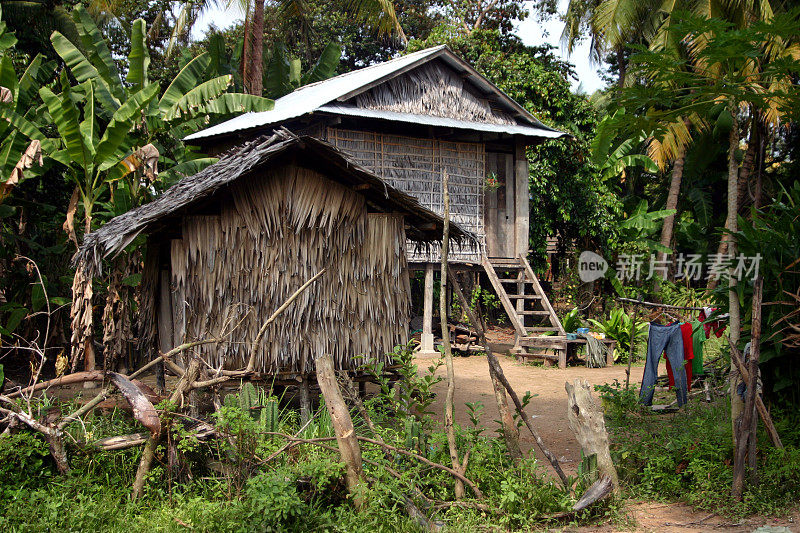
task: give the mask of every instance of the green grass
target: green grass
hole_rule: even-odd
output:
[[[753,514],[781,515],[792,511],[797,504],[797,495],[800,490],[800,425],[786,417],[778,423],[785,446],[784,450],[775,449],[762,429],[759,433],[758,474],[760,483],[756,487],[748,484],[742,503],[730,500],[733,449],[731,433],[729,400],[720,398],[710,404],[695,399],[676,414],[655,414],[637,405],[637,390],[611,386],[601,392],[607,406],[607,426],[611,434],[612,454],[627,496],[651,500],[686,502],[698,508],[730,516],[742,516]]]

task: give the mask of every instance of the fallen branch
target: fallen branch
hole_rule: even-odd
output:
[[[140,460],[133,486],[131,498],[135,500],[142,496],[146,476],[149,471],[155,455],[155,451],[163,436],[163,428],[157,435],[151,435],[146,444]],[[177,404],[190,389],[191,385],[198,376],[200,369],[200,364],[199,359],[193,358],[177,385],[169,400],[172,405]]]
[[[759,395],[755,396],[755,404],[762,422],[774,446],[781,449],[784,447],[770,414],[763,402],[763,398]],[[742,361],[742,355],[736,346],[731,345],[731,358],[738,370],[742,379],[748,383],[750,378],[750,373]]]
[[[433,462],[422,456],[413,452],[387,444],[387,443],[361,436],[355,436],[358,440],[378,445],[398,453],[414,458],[419,461],[433,467],[446,471],[470,487],[478,499],[484,498],[483,494],[473,482],[459,472],[447,466]]]

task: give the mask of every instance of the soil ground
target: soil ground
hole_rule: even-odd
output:
[[[508,352],[513,342],[513,335],[506,330],[493,329],[488,336],[489,343],[497,355],[505,375],[520,397],[528,391],[535,395],[528,406],[528,413],[533,417],[533,422],[543,441],[559,459],[566,474],[575,474],[580,458],[580,447],[567,424],[567,399],[564,383],[576,379],[587,379],[591,385],[610,383],[617,379],[625,383],[625,365],[590,369],[584,366],[568,366],[565,370],[516,361]],[[678,532],[703,532],[720,531],[751,532],[761,526],[784,527],[800,533],[800,510],[783,519],[755,517],[733,522],[723,517],[694,509],[682,503],[661,503],[632,501],[626,501],[625,509],[630,519],[629,531]],[[463,406],[467,402],[481,402],[484,408],[480,418],[489,435],[497,429],[498,414],[486,359],[484,355],[472,355],[468,357],[453,357],[456,380],[455,401],[455,417],[458,424],[468,428],[471,424],[467,411]],[[555,478],[555,473],[527,430],[523,427],[520,432],[522,447],[526,453],[532,452]],[[443,380],[434,389],[437,394],[432,410],[436,413],[443,413],[446,384]],[[642,380],[643,366],[634,366],[631,370],[631,383],[638,385]],[[598,526],[566,530],[607,532],[620,530],[613,526]],[[422,372],[438,357],[417,357],[416,363]],[[436,374],[446,378],[445,367],[441,365]],[[663,360],[660,375],[665,373]]]

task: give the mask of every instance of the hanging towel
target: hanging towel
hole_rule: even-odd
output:
[[[713,331],[717,338],[720,338],[723,334],[726,327],[725,323],[729,317],[729,313],[716,317],[715,321],[708,323],[704,323],[703,327],[705,331],[706,338],[710,338],[711,331]],[[718,309],[705,306],[699,315],[699,320],[704,322]]]
[[[700,376],[704,375],[703,362],[703,347],[706,337],[701,322],[697,320],[690,322],[692,329],[692,340],[694,357],[692,360],[692,372],[693,376]]]

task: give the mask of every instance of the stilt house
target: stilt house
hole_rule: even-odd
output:
[[[520,346],[538,333],[565,333],[526,258],[529,245],[529,167],[525,152],[528,146],[565,135],[546,126],[445,46],[438,46],[303,87],[277,100],[272,111],[245,114],[186,137],[186,141],[214,154],[281,125],[330,142],[382,178],[388,184],[417,198],[424,207],[443,214],[442,175],[448,173],[451,219],[478,238],[455,246],[450,257],[451,269],[484,269],[514,326]],[[426,271],[422,349],[433,351],[432,308],[434,263],[439,260],[438,250],[407,249],[409,268]]]
[[[441,239],[444,220],[411,197],[387,184],[328,143],[280,130],[270,137],[247,142],[196,175],[184,179],[150,203],[115,218],[97,231],[87,235],[78,258],[96,276],[103,258],[120,251],[139,235],[148,236],[143,280],[144,296],[140,308],[140,330],[145,348],[158,347],[164,352],[187,341],[215,338],[235,327],[228,341],[198,347],[212,368],[244,369],[260,326],[291,294],[323,268],[327,270],[268,329],[257,349],[256,372],[304,375],[311,371],[316,354],[330,353],[338,369],[353,369],[365,362],[384,361],[395,346],[407,340],[410,307],[406,241],[422,250]],[[459,242],[468,238],[468,234],[456,225],[450,231]]]

